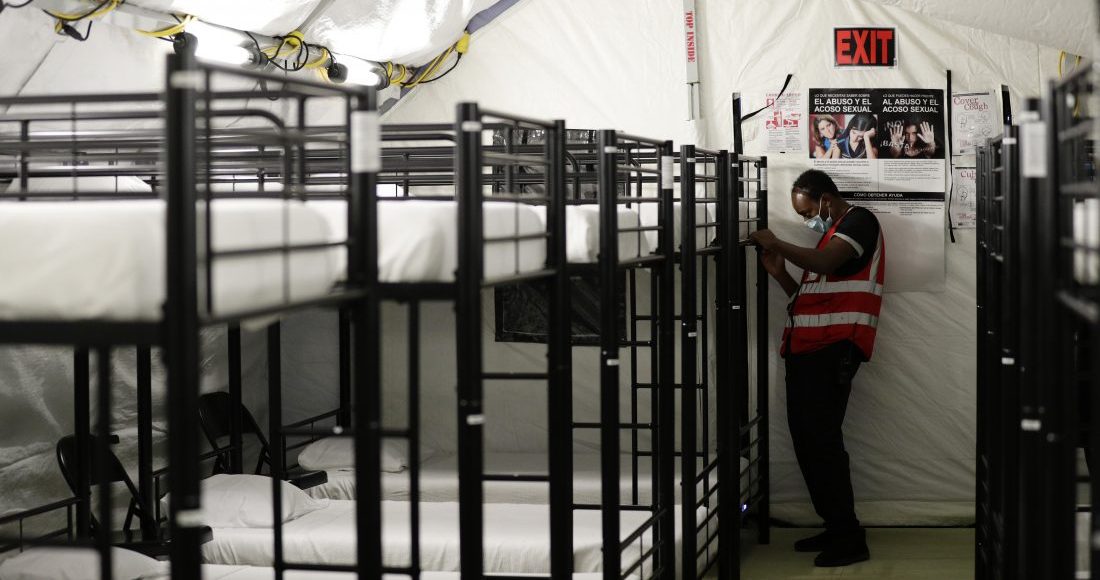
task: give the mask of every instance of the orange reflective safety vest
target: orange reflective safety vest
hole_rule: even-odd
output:
[[[783,338],[781,355],[809,353],[844,340],[852,341],[869,361],[872,355],[882,300],[885,272],[885,242],[880,228],[874,254],[863,269],[851,276],[819,275],[805,270],[797,296],[788,307],[789,315]],[[816,247],[820,250],[836,235],[836,230],[847,214],[829,228]]]

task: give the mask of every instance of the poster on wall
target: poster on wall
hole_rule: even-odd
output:
[[[887,291],[943,291],[945,278],[944,233],[946,182],[944,92],[937,89],[809,89],[809,126],[806,136],[813,167],[827,172],[851,201],[876,213],[885,233],[890,265],[887,269]],[[905,248],[905,252],[889,252],[890,248]]]
[[[975,147],[989,138],[995,137],[1001,134],[1000,119],[996,109],[996,101],[994,95],[988,92],[980,93],[957,93],[952,95],[952,155],[971,155],[975,153]]]
[[[973,229],[976,225],[976,167],[952,167],[952,193],[950,203],[950,216],[951,222],[956,229]]]
[[[804,151],[804,126],[802,96],[800,92],[796,91],[780,95],[776,93],[767,93],[765,100],[766,108],[763,113],[766,138],[766,149],[768,153],[796,153]]]

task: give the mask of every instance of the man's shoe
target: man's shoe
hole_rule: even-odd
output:
[[[814,536],[801,539],[795,542],[794,546],[795,552],[822,552],[828,548],[832,537],[828,530]]]
[[[859,534],[841,538],[834,538],[828,547],[815,558],[814,564],[818,567],[841,567],[869,560],[870,556],[864,533],[861,530]]]

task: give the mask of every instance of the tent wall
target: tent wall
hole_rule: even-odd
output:
[[[1013,109],[1019,111],[1023,98],[1040,95],[1043,80],[1056,75],[1058,51],[1031,42],[944,21],[904,9],[856,0],[809,2],[795,0],[699,2],[703,120],[696,126],[688,122],[679,5],[671,2],[604,3],[566,0],[522,3],[479,35],[464,65],[448,77],[407,97],[389,116],[396,121],[445,118],[456,102],[473,99],[491,107],[565,118],[572,127],[607,127],[682,140],[702,134],[705,147],[731,147],[731,92],[740,91],[753,103],[762,103],[763,93],[779,89],[787,72],[796,74],[789,91],[805,91],[812,87],[886,87],[945,88],[945,69],[953,69],[955,91],[995,89],[1002,83],[1011,87]],[[860,516],[871,524],[967,523],[973,520],[974,456],[974,239],[971,231],[956,232],[957,243],[949,243],[946,234],[946,288],[938,293],[887,293],[875,360],[859,371],[845,426]],[[773,486],[777,517],[804,524],[816,523],[793,455],[784,414],[783,364],[772,354]],[[900,67],[885,71],[838,71],[832,68],[831,28],[846,25],[877,25],[898,27]],[[789,183],[810,164],[803,154],[771,155],[771,223],[781,237],[810,245],[814,236],[789,208]],[[747,153],[763,152],[762,121],[752,120],[744,125]],[[785,298],[773,284],[771,326],[775,343],[784,320]]]

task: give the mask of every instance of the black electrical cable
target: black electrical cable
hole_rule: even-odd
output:
[[[79,32],[72,24],[65,22],[60,23],[60,32],[78,41],[83,42],[88,40],[94,21],[88,21],[86,29],[82,36]]]
[[[0,11],[6,8],[18,9],[23,8],[31,4],[35,0],[25,0],[23,3],[19,4],[4,3],[0,3]]]
[[[448,74],[456,68],[463,55],[462,53],[458,53],[457,57],[450,67],[444,72],[428,80],[418,82],[417,85],[428,84],[442,78]]]

